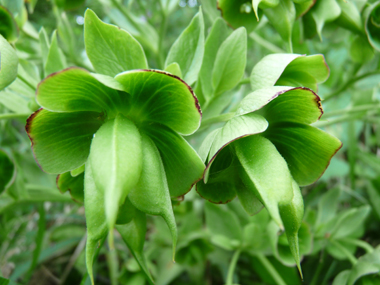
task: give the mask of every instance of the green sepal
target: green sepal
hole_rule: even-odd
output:
[[[140,177],[142,169],[142,160],[141,137],[139,132],[134,123],[119,113],[114,119],[108,121],[99,128],[92,140],[89,158],[89,163],[92,169],[93,176],[97,187],[104,193],[105,210],[108,228],[111,233],[116,222],[119,206],[123,204],[128,194],[136,185]],[[112,247],[112,236],[110,236],[110,242]]]
[[[84,174],[83,172],[77,176],[73,177],[70,173],[71,172],[66,172],[58,175],[56,181],[57,186],[61,193],[65,193],[65,192],[69,191],[72,198],[75,201],[82,204],[84,203]]]
[[[83,165],[75,169],[70,171],[71,176],[74,177],[78,176],[79,175],[84,172],[85,168],[85,164],[83,164]]]
[[[237,140],[234,144],[236,155],[240,162],[246,174],[241,176],[243,181],[247,188],[253,191],[257,191],[255,194],[260,201],[266,208],[274,221],[278,224],[280,228],[284,228],[283,222],[280,216],[279,206],[291,203],[293,196],[293,181],[287,164],[283,157],[278,152],[273,144],[267,139],[259,135],[256,135]],[[254,183],[254,187],[250,186]]]
[[[166,71],[180,78],[182,78],[183,77],[181,69],[178,63],[174,62],[172,63],[165,68],[165,72]]]
[[[306,124],[310,124],[319,120],[323,113],[320,97],[311,90],[306,88],[296,88],[277,86],[269,88],[265,88],[257,90],[247,95],[241,102],[236,112],[236,115],[245,115],[256,111],[264,117],[271,124],[279,122],[294,122]]]
[[[297,3],[295,2],[296,13],[296,17],[297,19],[301,17],[307,13],[315,4],[316,0],[309,0],[301,3]]]
[[[174,62],[178,63],[181,69],[184,81],[190,85],[194,83],[197,79],[202,63],[204,52],[204,23],[203,14],[200,6],[198,13],[194,17],[189,25],[181,34],[176,41],[175,41],[170,49],[165,62],[165,68]]]
[[[342,143],[336,138],[323,131],[311,126],[303,124],[283,122],[284,123],[271,124],[267,130],[263,135],[271,141],[276,147],[280,154],[284,157],[288,164],[293,177],[297,183],[301,186],[309,185],[319,179],[327,168],[331,159],[342,146]]]
[[[218,133],[216,135],[210,150],[208,158],[208,162],[204,176],[204,182],[207,183],[209,176],[211,167],[215,159],[220,151],[229,144],[238,139],[248,136],[264,132],[268,128],[268,123],[261,115],[250,113],[252,114],[241,115],[243,116],[237,116],[228,121],[223,127],[219,129]]]
[[[261,9],[270,8],[276,7],[280,2],[279,0],[252,0],[252,5],[255,15],[257,19],[258,22],[259,20],[259,12],[258,8],[260,7]]]
[[[170,192],[170,196],[174,198],[182,196],[189,192],[194,184],[201,179],[205,168],[204,164],[196,152],[185,139],[169,128],[158,124],[148,124],[142,130],[142,132],[146,133],[153,141],[159,150],[163,163]]]
[[[29,117],[25,128],[32,143],[32,149],[36,160],[39,165],[45,172],[53,174],[58,174],[73,170],[81,166],[86,162],[89,152],[92,139],[94,134],[99,128],[103,122],[103,118],[99,113],[93,112],[85,112],[57,113],[48,111],[44,109],[40,109]]]
[[[159,215],[163,217],[167,224],[171,232],[173,241],[173,261],[174,259],[176,246],[178,237],[176,224],[172,206],[171,199],[166,177],[164,166],[157,148],[151,139],[147,135],[142,134],[141,139],[142,151],[143,155],[142,170],[139,182],[137,184],[131,191],[128,196],[131,203],[140,211],[153,215]]]
[[[0,5],[0,15],[2,22],[2,24],[0,30],[0,35],[5,38],[8,42],[15,42],[17,39],[19,35],[19,29],[15,20],[12,14],[8,9],[3,6]]]
[[[74,67],[70,67],[59,72],[53,73],[41,81],[36,92],[36,99],[39,105],[46,109],[51,111],[62,112],[87,111],[105,112],[105,113],[109,114],[115,111],[120,104],[117,91],[103,85],[86,70],[81,68]]]
[[[372,46],[378,51],[380,51],[380,16],[379,18],[380,10],[380,2],[375,2],[364,11],[365,27],[365,31],[369,41]]]
[[[146,260],[144,254],[144,243],[145,241],[147,228],[146,223],[146,215],[142,212],[135,208],[127,198],[125,204],[124,204],[126,209],[131,212],[131,219],[128,223],[122,224],[117,224],[116,228],[119,233],[138,263],[144,274],[148,280],[150,284],[154,284],[153,279],[149,271]]]
[[[16,175],[16,169],[14,163],[7,153],[4,151],[0,149],[0,194],[4,192],[7,188],[11,186],[15,179]]]
[[[3,89],[9,85],[16,79],[18,71],[18,58],[16,52],[13,48],[1,34],[0,36],[0,46],[1,54],[0,61],[1,59],[0,66],[1,66],[0,73],[0,90],[2,90]]]
[[[127,108],[124,112],[141,124],[147,122],[154,122],[168,126],[175,131],[184,135],[189,135],[196,131],[200,125],[201,113],[197,98],[190,87],[181,79],[169,73],[157,70],[137,70],[135,71],[125,72],[116,76],[116,80],[123,85],[123,90],[128,93],[126,100],[129,100]]]
[[[292,33],[293,27],[296,17],[296,10],[293,1],[289,0],[281,0],[279,4],[272,8],[263,10],[265,15],[280,35],[285,42],[289,44],[292,53]]]
[[[245,0],[218,0],[218,9],[222,12],[222,16],[225,20],[232,28],[236,29],[243,26],[246,28],[248,33],[252,32],[258,24],[258,22],[251,4]],[[261,17],[261,14],[257,15]]]
[[[116,26],[102,22],[92,10],[87,9],[85,14],[84,27],[84,36],[86,52],[96,71],[102,74],[113,76],[121,72],[134,69],[147,69],[147,61],[143,50],[139,42],[126,31],[121,29]]]
[[[258,63],[254,67],[250,76],[251,87],[255,92],[255,90],[276,85],[299,87],[300,86],[307,87],[316,91],[317,89],[317,84],[326,81],[329,75],[329,69],[325,60],[324,56],[320,54],[307,56],[295,54],[272,54],[265,57]]]

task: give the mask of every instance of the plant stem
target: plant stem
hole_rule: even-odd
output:
[[[351,109],[344,109],[332,111],[327,113],[323,115],[323,118],[327,118],[337,116],[337,115],[348,114],[359,112],[364,112],[366,111],[379,109],[380,111],[380,105],[366,104],[368,105],[362,105],[350,108]]]
[[[249,35],[254,41],[270,51],[276,53],[284,53],[286,52],[282,49],[278,47],[270,42],[266,40],[256,33],[254,32],[253,32],[249,34]]]
[[[248,77],[249,78],[245,78],[240,81],[238,85],[240,86],[241,85],[246,84],[250,84],[250,78]]]
[[[350,80],[345,83],[341,88],[334,92],[326,96],[325,95],[324,101],[326,101],[339,95],[355,83],[360,80],[365,78],[369,76],[380,74],[380,71],[378,70],[376,71],[374,71],[366,73],[356,77],[350,78]]]
[[[342,238],[341,240],[344,242],[352,244],[359,247],[363,249],[368,253],[372,253],[374,250],[374,248],[369,244],[361,240],[359,240],[348,238]]]
[[[110,275],[111,283],[113,285],[117,285],[118,283],[117,278],[118,280],[118,261],[116,252],[115,247],[114,249],[110,249],[107,255],[107,261]]]
[[[17,77],[29,87],[33,90],[36,90],[36,86],[33,85],[21,75],[20,74],[19,72],[17,75]]]
[[[27,113],[9,113],[5,114],[0,114],[0,120],[5,119],[11,119],[24,118],[26,119],[29,115],[30,117],[30,113],[26,114]]]
[[[269,261],[263,254],[255,254],[255,255],[265,268],[271,276],[277,285],[286,285],[285,281],[282,278],[274,267]]]
[[[349,252],[346,248],[339,243],[335,241],[330,241],[333,245],[341,251],[343,252],[346,257],[352,264],[353,265],[355,265],[357,262],[357,260],[354,255]]]
[[[355,119],[360,119],[364,116],[362,114],[350,115],[352,114],[347,114],[331,120],[329,121],[320,121],[313,124],[313,126],[318,127],[323,127],[340,123],[348,121],[357,120]]]
[[[241,250],[239,249],[237,250],[236,250],[231,260],[226,281],[226,285],[233,285],[233,277],[236,265],[241,252]]]
[[[200,129],[203,129],[211,125],[212,124],[221,122],[225,122],[231,119],[235,114],[235,112],[229,112],[231,113],[227,113],[216,116],[206,119],[203,121],[202,121]]]

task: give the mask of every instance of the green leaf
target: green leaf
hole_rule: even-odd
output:
[[[56,182],[57,186],[61,193],[65,193],[65,192],[69,191],[71,196],[73,200],[79,203],[84,203],[84,175],[83,171],[80,175],[74,177],[69,173],[71,172],[67,172],[57,176]]]
[[[183,77],[179,64],[175,62],[172,63],[165,68],[165,72],[166,71],[180,78],[182,78]]]
[[[214,92],[214,89],[211,78],[212,78],[213,71],[216,58],[221,45],[225,41],[229,34],[228,28],[224,20],[218,17],[214,22],[205,44],[205,48],[203,60],[201,69],[199,75],[199,80],[201,83],[202,90],[206,101],[210,100]]]
[[[337,189],[332,189],[327,191],[320,199],[318,203],[318,213],[317,218],[315,224],[317,231],[322,226],[334,218],[337,212],[339,204],[339,198],[341,194],[341,192],[339,188],[335,188]]]
[[[337,2],[341,9],[341,13],[339,17],[336,21],[338,25],[342,26],[356,33],[363,33],[364,29],[363,24],[361,17],[360,12],[355,2],[346,2],[343,0],[337,0]]]
[[[87,9],[85,15],[84,33],[86,52],[92,64],[97,72],[105,75],[114,76],[119,73],[127,70],[138,69],[147,69],[147,63],[143,49],[136,39],[135,39],[126,31],[121,29],[116,26],[102,22],[92,10]]]
[[[200,148],[198,151],[198,153],[203,162],[207,162],[208,155],[214,140],[220,129],[215,129],[207,135],[208,136],[204,139]]]
[[[379,34],[380,28],[380,4],[379,2],[375,2],[364,11],[365,27],[365,31],[369,41],[372,46],[378,51],[380,50],[380,38]]]
[[[44,68],[45,67],[49,51],[50,46],[50,42],[46,31],[44,27],[42,27],[39,32],[39,40],[41,52],[41,55]]]
[[[341,147],[342,143],[337,139],[329,134],[314,127],[302,124],[283,122],[285,123],[271,124],[264,135],[267,138],[275,145],[280,154],[284,157],[288,164],[293,177],[301,187],[313,183],[320,178],[328,166],[331,159]]]
[[[236,192],[239,199],[239,201],[248,215],[254,215],[261,211],[264,206],[263,205],[260,201],[255,195],[256,192],[257,194],[257,189],[252,190],[252,188],[250,189],[246,187],[239,187],[239,188]],[[250,187],[255,187],[254,184],[250,184],[249,183]]]
[[[124,87],[124,91],[130,94],[125,100],[129,100],[128,107],[129,116],[134,117],[135,121],[146,122],[154,122],[165,125],[177,132],[186,135],[191,134],[197,130],[200,124],[201,114],[197,99],[192,90],[186,83],[177,77],[162,71],[154,70],[141,70],[137,71],[132,71],[119,74],[116,78]]]
[[[62,70],[66,65],[65,57],[64,56],[58,45],[57,38],[57,34],[56,29],[53,33],[51,42],[44,67],[45,71],[45,76],[46,76],[52,73]],[[44,52],[43,48],[41,52]]]
[[[279,207],[286,205],[292,202],[294,194],[293,181],[287,164],[283,157],[279,154],[274,145],[267,139],[258,135],[256,135],[237,140],[234,144],[236,154],[243,168],[247,175],[242,177],[243,181],[247,188],[258,191],[255,194],[257,197],[267,209],[274,221],[282,228],[284,227],[279,211]],[[250,187],[250,184],[254,184],[254,187]]]
[[[177,229],[171,201],[170,194],[166,177],[164,166],[157,148],[151,139],[144,134],[141,137],[142,152],[143,154],[142,170],[139,182],[137,184],[131,191],[128,196],[129,199],[134,206],[141,211],[153,215],[159,215],[164,218],[172,234],[173,244],[173,261],[174,259],[175,249],[177,241]]]
[[[186,140],[169,128],[158,124],[150,124],[145,126],[142,130],[145,133],[152,139],[160,152],[165,170],[171,197],[178,197],[183,195],[190,191],[193,185],[202,178],[203,173],[205,166],[199,156]]]
[[[154,282],[148,268],[147,263],[145,259],[144,252],[144,244],[147,230],[146,225],[146,215],[136,209],[134,211],[134,215],[132,219],[129,223],[121,225],[116,225],[116,228],[125,242],[138,263],[149,281],[150,284],[154,284]]]
[[[261,115],[265,117],[269,124],[273,124],[277,122],[295,122],[305,124],[310,124],[316,122],[323,114],[319,96],[309,89],[305,88],[295,88],[276,86],[275,87],[259,89],[247,95],[241,102],[236,112],[236,115],[243,115],[258,111]]]
[[[16,78],[17,77],[18,65],[18,58],[16,53],[12,46],[8,43],[4,37],[0,35],[0,48],[1,56],[0,61],[1,59],[0,68],[0,90],[4,89],[6,87],[12,83]]]
[[[32,143],[32,149],[36,160],[42,169],[48,173],[59,174],[78,168],[86,162],[89,152],[91,141],[95,132],[99,129],[103,121],[99,114],[94,112],[53,113],[43,109],[40,109],[31,115],[27,121],[26,130]]]
[[[329,77],[329,69],[323,55],[317,55],[305,56],[294,54],[272,54],[265,57],[258,63],[254,67],[250,76],[251,86],[254,91],[261,88],[270,87],[274,85],[291,86],[297,87],[301,86],[310,88],[316,91],[317,87],[317,83],[323,83]]]
[[[47,110],[61,112],[86,111],[108,112],[111,113],[115,111],[121,104],[118,100],[118,92],[105,86],[96,79],[87,71],[80,68],[72,67],[56,73],[52,74],[43,80],[39,85],[36,94],[36,99],[39,104]]]
[[[370,61],[371,61],[374,56],[374,50],[373,48],[368,41],[368,39],[364,36],[359,35],[355,37],[351,44],[350,50],[349,50],[352,60],[357,63],[366,63]]]
[[[107,235],[107,227],[105,213],[104,193],[102,189],[96,187],[91,167],[88,162],[86,164],[84,187],[85,194],[84,199],[85,210],[87,231],[86,252],[86,265],[87,271],[90,277],[93,285],[94,284],[93,271],[93,266],[94,256],[98,246],[98,242],[102,239]]]
[[[259,13],[258,9],[259,7],[263,9],[268,8],[272,8],[277,6],[280,2],[279,0],[252,0],[252,7],[254,11],[255,15],[257,19],[258,22],[259,20]]]
[[[232,28],[236,29],[243,26],[246,28],[248,33],[252,32],[258,24],[254,11],[251,4],[249,1],[243,0],[237,0],[233,1],[229,0],[218,0],[218,7],[222,14],[222,16],[226,21]]]
[[[296,12],[295,7],[293,1],[289,0],[281,0],[279,4],[273,8],[265,9],[264,12],[265,15],[280,35],[282,39],[288,43],[290,47],[290,52],[292,52],[292,32],[294,23],[296,16]]]
[[[85,0],[54,0],[54,1],[57,6],[58,7],[64,10],[75,10],[81,7],[85,2]]]
[[[247,50],[247,34],[245,28],[239,28],[232,33],[221,45],[216,56],[212,74],[212,83],[214,90],[215,97],[224,92],[229,90],[233,88],[237,85],[244,74],[246,64]]]
[[[15,20],[13,16],[8,9],[3,6],[0,5],[0,16],[2,20],[2,24],[0,28],[0,35],[6,39],[7,41],[11,42],[15,42],[17,39],[19,35],[19,31]],[[3,47],[1,47],[2,51]]]
[[[204,178],[204,182],[207,183],[210,170],[213,162],[220,151],[226,146],[236,140],[240,138],[264,132],[268,128],[268,123],[262,116],[255,114],[245,114],[247,115],[238,116],[233,118],[226,123],[219,131],[216,135],[213,143],[210,150],[208,158],[208,164],[205,173]]]
[[[172,13],[174,11],[178,4],[179,0],[160,0],[161,4],[161,6],[166,15],[168,15]]]
[[[316,3],[310,11],[312,17],[315,22],[317,32],[320,38],[322,39],[322,30],[326,22],[330,22],[336,19],[340,16],[341,12],[341,9],[336,0],[326,0],[324,1],[317,1]]]
[[[202,63],[204,52],[204,23],[203,16],[201,8],[200,8],[198,13],[194,17],[189,25],[181,34],[178,38],[173,44],[169,51],[165,64],[166,67],[170,65],[171,63],[176,62],[178,63],[181,69],[183,76],[185,82],[190,85],[194,83],[197,79]]]
[[[113,230],[117,217],[118,211],[118,207],[123,204],[128,194],[136,185],[140,177],[142,166],[141,136],[134,123],[119,113],[114,119],[108,121],[102,125],[95,135],[92,141],[89,159],[96,185],[104,194],[105,211],[109,231]],[[112,235],[111,237],[111,246],[112,244]]]
[[[16,169],[14,163],[6,152],[2,150],[0,150],[0,194],[5,190],[14,182],[16,174]]]

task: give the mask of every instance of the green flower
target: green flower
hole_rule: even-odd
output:
[[[112,233],[115,225],[145,272],[150,277],[142,253],[146,229],[145,213],[163,216],[171,231],[175,248],[177,231],[172,208],[171,199],[186,194],[202,176],[205,166],[193,148],[181,136],[191,134],[199,128],[201,113],[197,99],[192,90],[183,80],[167,72],[147,69],[145,55],[139,43],[126,32],[114,26],[102,23],[91,10],[87,10],[85,17],[85,41],[87,54],[98,74],[91,73],[81,68],[73,67],[51,74],[40,83],[37,90],[36,100],[43,107],[29,117],[26,127],[36,160],[44,171],[55,174],[61,174],[58,178],[57,183],[62,192],[70,190],[76,200],[81,200],[81,184],[84,178],[84,201],[88,231],[87,250],[87,267],[92,277],[92,261],[98,242],[110,232],[110,243],[112,247]]]
[[[251,74],[251,84],[257,89],[245,97],[241,102],[232,118],[222,127],[211,132],[203,143],[199,153],[202,158],[207,165],[203,180],[197,184],[197,191],[204,198],[214,203],[228,203],[237,196],[248,214],[255,214],[265,206],[272,218],[280,228],[285,230],[293,256],[299,266],[298,232],[303,218],[303,201],[299,186],[309,185],[317,180],[323,173],[329,164],[332,157],[341,147],[341,142],[334,137],[310,125],[319,120],[323,113],[320,97],[311,89],[303,87],[272,86],[281,80],[291,83],[285,79],[286,69],[299,57],[295,55],[296,59],[289,60],[277,69],[265,70],[255,75],[256,66]],[[306,78],[304,73],[292,76],[295,84]],[[263,68],[263,62],[270,64],[269,58],[265,58],[256,65]],[[322,69],[314,69],[314,74],[323,74]],[[279,55],[283,60],[288,55]],[[280,58],[276,58],[277,64]]]

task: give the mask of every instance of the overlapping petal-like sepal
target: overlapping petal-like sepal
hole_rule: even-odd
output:
[[[322,54],[312,55],[308,56],[296,54],[279,54],[272,54],[265,57],[255,65],[250,76],[251,86],[253,90],[257,90],[263,88],[271,87],[275,85],[282,86],[307,87],[317,92],[317,85],[326,81],[329,76],[329,69]]]
[[[92,111],[63,113],[51,112],[44,109],[40,109],[29,117],[27,121],[26,130],[32,143],[32,147],[35,158],[42,169],[48,173],[59,174],[78,168],[86,162],[88,156],[93,134],[99,129],[103,122],[103,117],[100,113]]]
[[[65,192],[69,191],[72,198],[75,201],[82,204],[84,203],[84,174],[83,172],[76,176],[74,176],[69,172],[65,172],[67,173],[59,174],[57,177],[56,182],[57,186],[61,193],[65,193]]]
[[[195,132],[199,128],[201,117],[201,113],[198,101],[192,90],[186,83],[176,76],[166,72],[157,70],[135,70],[122,73],[114,78],[124,86],[123,90],[129,94],[128,103],[131,107],[128,111],[129,116],[134,117],[142,123],[147,122],[149,123],[154,122],[165,125],[177,132],[183,135],[189,135]]]

